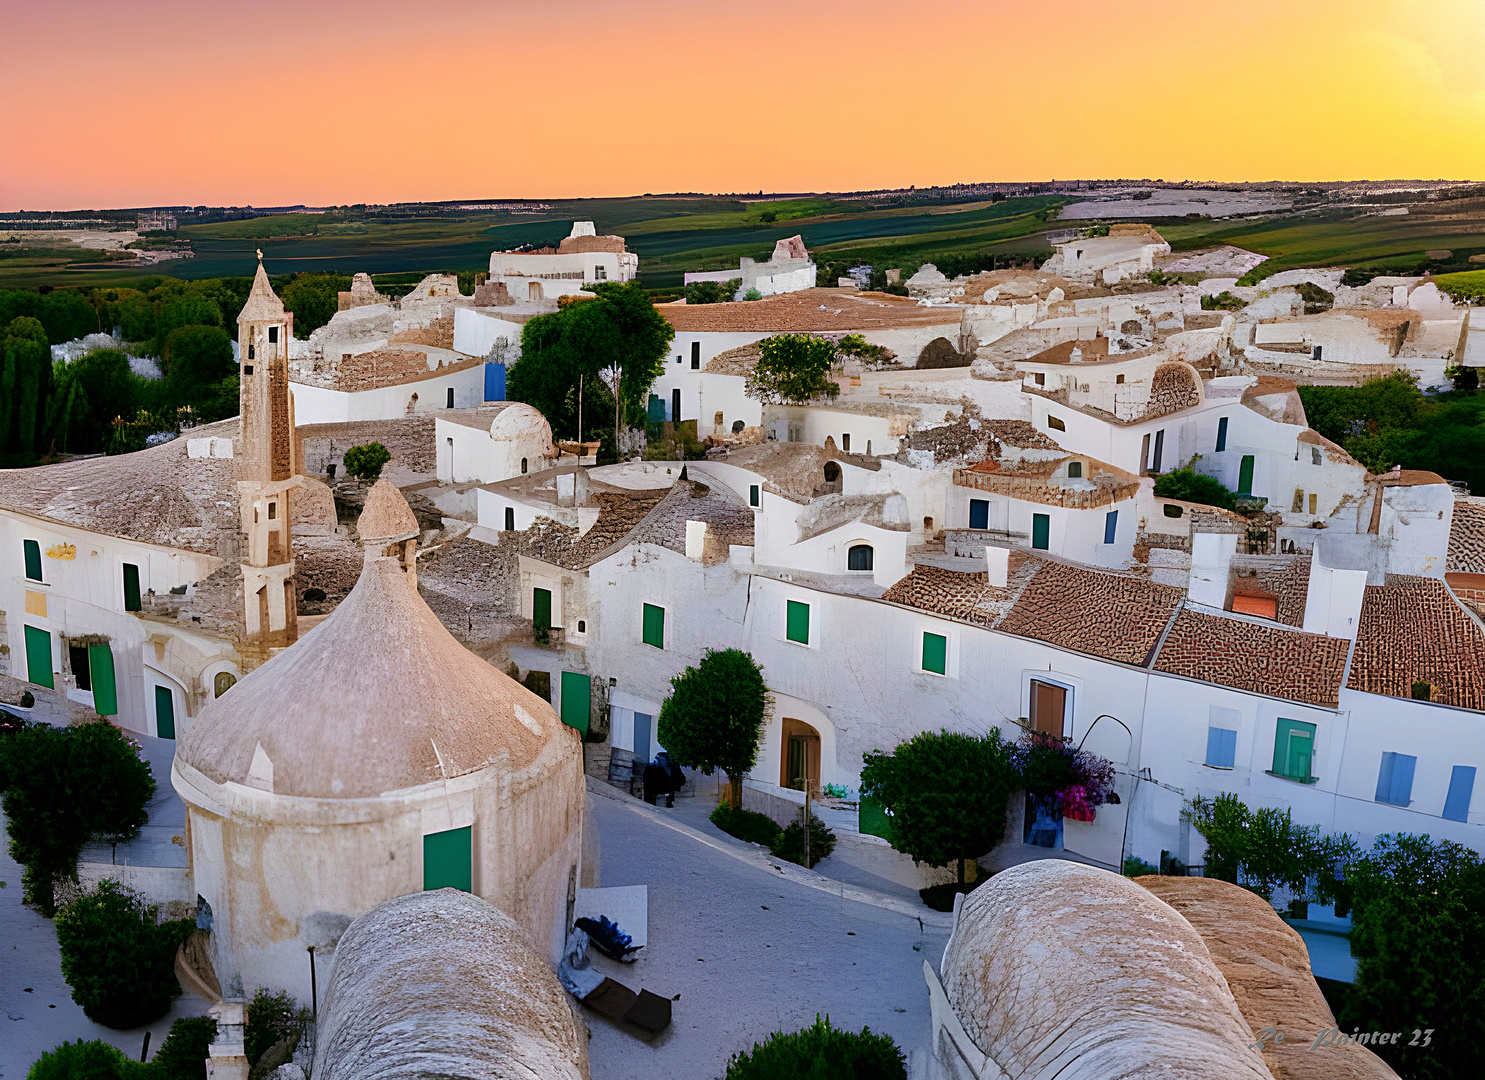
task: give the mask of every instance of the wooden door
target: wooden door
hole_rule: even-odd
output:
[[[1065,718],[1067,691],[1065,687],[1032,679],[1031,688],[1030,718],[1033,730],[1059,738],[1065,737]]]

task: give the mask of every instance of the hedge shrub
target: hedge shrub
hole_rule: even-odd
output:
[[[27,1071],[27,1080],[206,1080],[205,1060],[216,1031],[216,1021],[209,1016],[177,1018],[154,1058],[147,1065],[136,1061],[106,1042],[99,1040],[65,1043],[43,1054]]]
[[[818,1016],[813,1026],[791,1033],[777,1032],[747,1053],[738,1053],[729,1061],[724,1080],[904,1080],[907,1076],[904,1055],[888,1035],[873,1032],[865,1027],[858,1033],[833,1028],[827,1015],[823,1020]]]
[[[780,826],[764,814],[742,809],[735,809],[727,803],[717,805],[710,815],[711,822],[724,832],[743,841],[771,847],[783,831]]]
[[[147,904],[140,895],[113,880],[104,879],[93,892],[85,894],[59,911],[56,918],[62,973],[71,988],[73,998],[91,1020],[116,1029],[135,1028],[158,1019],[168,1011],[172,999],[182,992],[174,973],[174,957],[179,946],[197,927],[191,918],[160,922],[158,906]]]
[[[836,843],[836,836],[816,815],[810,813],[810,830],[809,863],[805,864],[804,830],[800,820],[792,822],[780,832],[770,846],[771,851],[775,856],[800,865],[811,867],[831,854]]]

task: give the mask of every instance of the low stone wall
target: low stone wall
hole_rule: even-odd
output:
[[[195,911],[196,895],[189,867],[155,867],[79,862],[77,875],[79,883],[84,889],[91,889],[104,879],[115,880],[144,896],[149,903],[162,905],[183,904]]]

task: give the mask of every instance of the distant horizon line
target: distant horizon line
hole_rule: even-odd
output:
[[[1386,186],[1450,187],[1481,183],[1470,178],[1380,178],[1337,180],[1275,179],[1256,181],[1202,180],[1172,180],[1145,178],[1050,178],[1040,179],[961,182],[933,185],[829,191],[753,191],[710,192],[688,191],[631,193],[626,195],[545,196],[541,197],[481,196],[464,198],[316,204],[298,203],[272,205],[188,203],[154,204],[136,206],[50,209],[34,207],[0,210],[0,221],[26,214],[59,216],[108,213],[119,214],[146,211],[249,210],[266,214],[286,212],[324,213],[339,209],[413,207],[421,206],[478,209],[539,204],[656,199],[735,199],[741,201],[772,201],[801,198],[865,198],[927,192],[993,193],[1005,189],[1043,188],[1037,194],[1064,193],[1130,186],[1142,186],[1178,190],[1212,190],[1290,188],[1358,188]]]

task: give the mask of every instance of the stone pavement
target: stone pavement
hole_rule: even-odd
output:
[[[588,809],[598,836],[600,885],[649,885],[649,943],[632,966],[597,960],[602,970],[635,989],[644,988],[675,1000],[672,1028],[648,1045],[587,1010],[593,1080],[652,1080],[656,1077],[720,1078],[729,1057],[780,1030],[793,1031],[827,1014],[838,1027],[887,1032],[913,1061],[913,1075],[922,1075],[929,1032],[929,1001],[921,970],[924,957],[937,965],[948,937],[948,916],[923,909],[922,925],[903,900],[836,882],[791,865],[776,870],[755,848],[709,837],[636,800],[592,790]]]

